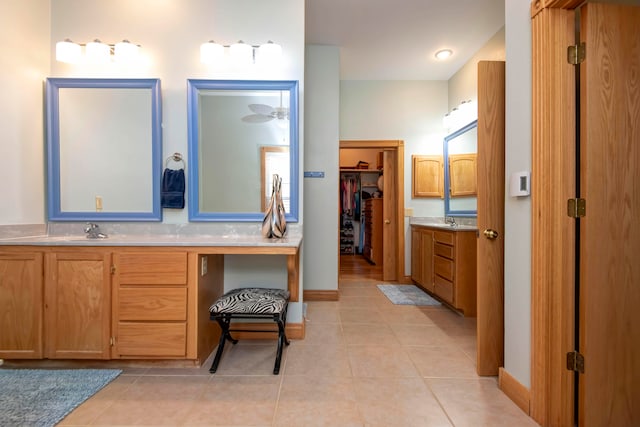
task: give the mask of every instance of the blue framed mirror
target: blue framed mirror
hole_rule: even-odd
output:
[[[188,174],[189,221],[251,222],[262,222],[264,215],[264,206],[271,194],[272,175],[276,173],[283,178],[282,195],[288,222],[298,222],[298,178],[299,162],[298,91],[298,81],[195,80],[191,78],[188,82],[188,129],[190,166]]]
[[[161,221],[160,195],[162,135],[161,130],[161,96],[159,79],[104,79],[48,78],[46,82],[47,202],[48,221]]]
[[[477,119],[445,137],[443,149],[444,153],[444,190],[445,216],[472,217],[477,217]]]

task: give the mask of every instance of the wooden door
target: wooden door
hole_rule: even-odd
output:
[[[581,14],[581,40],[586,46],[586,58],[580,67],[580,106],[581,140],[580,171],[581,195],[586,201],[586,216],[580,219],[579,269],[580,279],[579,323],[580,351],[585,357],[584,374],[578,377],[579,407],[578,420],[580,426],[640,426],[640,131],[640,7],[591,3],[583,7]]]
[[[383,281],[395,281],[399,279],[398,270],[398,258],[396,255],[397,248],[387,242],[395,242],[399,233],[398,228],[398,214],[397,203],[392,202],[398,199],[398,191],[396,171],[397,171],[397,157],[398,155],[396,150],[384,150],[383,165],[384,174],[383,185]]]
[[[5,247],[0,255],[0,357],[10,359],[37,359],[43,357],[43,336],[42,332],[43,318],[42,314],[43,300],[43,268],[42,253],[13,251]]]
[[[477,187],[478,191],[477,218],[479,233],[477,245],[477,371],[479,375],[498,375],[498,369],[503,366],[504,342],[504,202],[504,190],[505,86],[505,63],[501,61],[480,61],[478,65],[478,124]]]
[[[45,327],[45,351],[48,358],[73,359],[110,359],[110,318],[111,308],[110,253],[90,252],[79,249],[72,252],[46,254]]]

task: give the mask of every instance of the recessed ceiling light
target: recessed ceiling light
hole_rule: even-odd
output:
[[[435,57],[439,60],[443,60],[446,59],[452,55],[453,51],[449,49],[444,49],[440,50],[435,53]]]

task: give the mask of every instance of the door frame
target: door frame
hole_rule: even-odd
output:
[[[552,0],[547,2],[533,1],[531,6],[532,32],[532,177],[531,197],[532,205],[531,291],[531,363],[530,416],[541,425],[574,426],[575,375],[566,368],[565,354],[575,349],[575,294],[576,262],[575,245],[576,237],[575,220],[566,215],[568,199],[576,197],[576,89],[575,66],[567,63],[567,47],[575,44],[575,9],[583,0]]]
[[[395,240],[392,244],[394,248],[392,252],[396,260],[396,277],[398,282],[403,282],[405,277],[404,272],[404,266],[405,258],[404,249],[405,245],[404,238],[404,140],[340,140],[339,149],[367,149],[392,150],[396,152],[396,159],[397,159],[395,180],[397,184],[396,193],[396,198],[390,202],[395,203],[396,213],[396,227],[397,231]]]

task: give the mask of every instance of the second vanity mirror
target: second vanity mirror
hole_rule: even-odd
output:
[[[445,216],[472,217],[477,216],[477,119],[444,138],[444,178]]]
[[[189,221],[259,222],[263,220],[265,203],[270,197],[274,172],[282,177],[282,194],[288,222],[298,221],[298,81],[192,80],[188,81],[188,95],[189,157],[191,165],[188,176],[189,206]]]
[[[160,200],[161,148],[162,150],[160,81],[156,79],[104,79],[48,78],[46,82],[47,174],[47,198],[48,220],[53,221],[160,221],[162,217]]]

